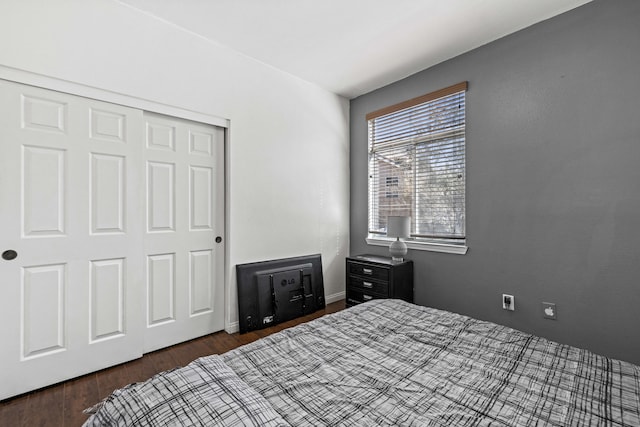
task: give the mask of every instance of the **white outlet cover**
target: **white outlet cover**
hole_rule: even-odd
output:
[[[503,309],[513,311],[515,310],[515,299],[513,295],[506,294],[502,294],[502,305]],[[507,304],[506,302],[507,297],[511,303]]]

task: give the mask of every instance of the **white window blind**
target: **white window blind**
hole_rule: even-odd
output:
[[[464,243],[465,235],[465,96],[467,81],[393,106],[367,114],[369,137],[369,235],[386,235],[387,216],[411,216],[411,236],[416,239],[441,239]]]

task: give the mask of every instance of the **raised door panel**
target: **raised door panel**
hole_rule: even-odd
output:
[[[95,260],[91,261],[90,303],[91,341],[92,342],[123,336],[125,332],[125,292],[126,286],[125,281],[126,259]]]
[[[190,166],[190,180],[189,184],[190,190],[189,212],[190,230],[213,230],[213,199],[215,196],[212,186],[213,182],[213,168],[196,166]]]
[[[21,94],[21,103],[22,111],[21,124],[22,128],[59,133],[66,133],[67,125],[67,102],[59,98],[53,99],[47,94],[42,98],[30,95]]]
[[[57,265],[33,266],[23,268],[23,273],[21,307],[21,321],[20,325],[22,349],[20,357],[24,360],[66,350],[66,323],[65,296],[67,283],[64,264]]]
[[[171,123],[161,122],[158,120],[154,121],[146,120],[146,145],[148,149],[175,152],[175,148],[176,128]]]
[[[190,296],[190,308],[189,313],[191,316],[209,313],[213,312],[213,290],[211,284],[213,280],[212,275],[214,271],[213,258],[213,250],[205,250],[203,251],[194,251],[190,252],[189,290]]]
[[[175,254],[158,254],[148,256],[147,283],[147,326],[152,326],[174,321],[175,319]]]
[[[125,233],[125,219],[126,213],[125,202],[126,196],[125,157],[95,153],[91,153],[91,168],[90,172],[91,182],[90,206],[91,210],[91,232],[95,234],[102,233]]]
[[[147,165],[147,228],[149,232],[166,232],[175,230],[175,214],[176,210],[175,189],[175,166],[173,163],[153,162],[149,161]]]
[[[111,111],[105,111],[93,108],[90,108],[90,137],[94,139],[103,140],[113,142],[126,143],[127,134],[126,129],[127,117],[123,114]]]
[[[20,184],[22,191],[21,197],[23,235],[29,237],[57,236],[65,234],[65,178],[66,174],[65,159],[65,150],[35,146],[23,145]]]

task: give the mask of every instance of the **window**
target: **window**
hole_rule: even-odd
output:
[[[399,178],[396,176],[387,176],[386,178],[385,176],[386,184],[385,183],[386,187],[385,197],[388,198],[398,198],[399,196],[398,187],[399,189]]]
[[[367,114],[369,137],[369,238],[385,237],[387,216],[411,216],[411,242],[465,245],[465,96],[467,81],[393,106]]]

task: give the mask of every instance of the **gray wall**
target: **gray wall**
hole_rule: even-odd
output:
[[[415,262],[415,295],[416,303],[470,315],[614,357],[640,364],[640,6],[637,0],[599,0],[523,30],[351,101],[351,254],[366,253],[387,254],[387,248],[367,245],[367,156],[366,113],[465,80],[469,81],[467,100],[467,255],[457,255],[411,250],[407,257]],[[558,309],[558,321],[542,319],[541,301],[555,302]],[[501,309],[501,293],[514,294],[516,311],[510,312]]]

